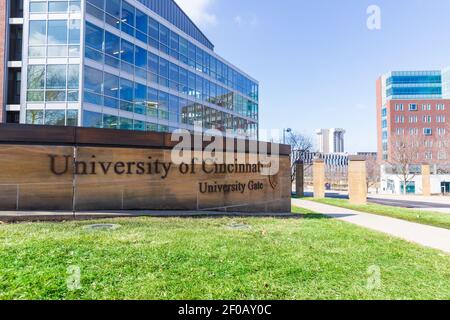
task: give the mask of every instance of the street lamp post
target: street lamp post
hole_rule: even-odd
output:
[[[283,129],[283,144],[286,144],[286,133],[291,133],[292,131],[292,129],[290,128],[285,128],[287,129]]]

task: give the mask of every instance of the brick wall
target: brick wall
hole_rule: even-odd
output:
[[[6,122],[6,116],[5,105],[6,97],[4,96],[5,78],[5,72],[4,68],[5,62],[5,45],[6,23],[6,1],[0,1],[0,123]]]

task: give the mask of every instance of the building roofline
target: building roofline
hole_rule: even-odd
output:
[[[196,28],[205,38],[213,48],[214,50],[215,46],[203,32],[197,25],[189,16],[178,4],[175,0],[171,0],[181,11],[188,19]]]

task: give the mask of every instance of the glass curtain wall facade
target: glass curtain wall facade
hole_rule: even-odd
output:
[[[25,70],[27,81],[23,83],[22,106],[21,121],[33,124],[75,125],[116,129],[167,132],[177,128],[193,129],[195,125],[201,125],[205,129],[231,130],[232,134],[256,138],[258,131],[258,83],[253,79],[215,54],[211,43],[172,0],[107,0],[59,1],[25,0],[24,41],[27,45]]]

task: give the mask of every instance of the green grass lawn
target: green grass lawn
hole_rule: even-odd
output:
[[[95,222],[0,224],[0,299],[450,299],[450,256],[440,252],[425,248],[318,215],[309,214],[295,219],[247,218],[225,219],[174,219],[140,218],[105,220],[101,221],[121,225],[119,229],[90,231],[84,227]],[[76,267],[80,270],[81,287],[73,291],[68,289],[67,282]],[[379,267],[382,282],[375,281]],[[306,213],[295,208],[295,213]],[[229,227],[236,224],[240,227],[236,229]]]
[[[366,205],[351,205],[348,200],[342,199],[334,199],[330,198],[322,199],[318,199],[308,198],[307,200],[315,201],[321,203],[345,208],[380,215],[401,219],[409,221],[443,228],[450,229],[450,214],[441,213],[437,212],[421,211],[405,208],[394,207],[369,203]]]

